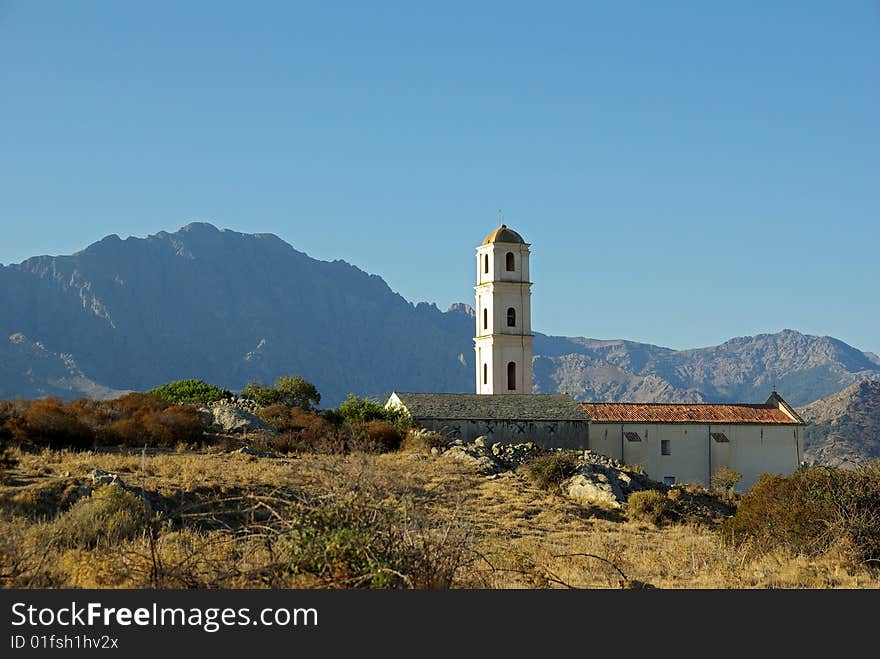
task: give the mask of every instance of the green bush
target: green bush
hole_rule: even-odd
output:
[[[41,543],[50,546],[85,549],[97,547],[112,547],[123,541],[135,536],[145,527],[145,510],[143,504],[136,496],[116,485],[109,485],[93,492],[92,496],[77,501],[67,510],[51,521],[37,528]]]
[[[712,475],[710,482],[712,490],[723,502],[733,505],[737,499],[736,486],[742,478],[742,474],[726,466],[721,466]]]
[[[577,458],[573,454],[564,452],[559,452],[549,455],[535,458],[524,465],[526,473],[531,480],[539,487],[546,490],[556,489],[567,479],[571,477],[576,473],[578,466]]]
[[[644,490],[631,493],[627,500],[626,512],[628,517],[633,520],[650,522],[656,525],[665,516],[670,512],[673,501],[662,493],[655,490]]]
[[[733,489],[742,478],[742,474],[726,466],[719,467],[712,475],[711,484],[712,488],[718,491],[722,492]]]
[[[350,393],[345,400],[337,408],[325,410],[322,414],[326,419],[338,425],[345,423],[353,424],[360,423],[367,423],[373,421],[385,421],[393,424],[401,428],[408,428],[411,424],[405,413],[397,409],[387,409],[379,402],[366,398],[362,398]]]
[[[329,588],[450,588],[456,572],[466,564],[466,548],[469,544],[469,535],[453,525],[430,533],[425,522],[411,511],[384,503],[379,505],[365,497],[353,495],[342,499],[321,500],[294,514],[293,531],[286,538],[286,551],[277,554],[287,558],[287,569],[294,574],[307,574],[318,578]]]
[[[176,404],[196,404],[207,405],[215,401],[231,397],[231,392],[197,379],[185,379],[165,384],[150,390],[148,393],[167,403]]]
[[[854,562],[871,564],[880,561],[880,482],[880,460],[856,471],[847,471],[825,467],[811,467],[787,476],[763,475],[739,503],[736,514],[725,522],[722,528],[725,540],[734,544],[750,541],[762,550],[780,549],[796,555],[818,556],[835,549],[850,557]]]

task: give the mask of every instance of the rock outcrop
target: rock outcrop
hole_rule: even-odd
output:
[[[260,432],[277,433],[276,429],[263,421],[250,409],[251,406],[228,401],[222,401],[200,410],[202,421],[208,429],[214,432],[225,434],[242,434]]]

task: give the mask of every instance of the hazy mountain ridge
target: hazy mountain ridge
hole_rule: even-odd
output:
[[[864,380],[832,395],[799,408],[798,412],[809,424],[806,431],[805,458],[812,463],[836,466],[853,467],[866,461],[880,458],[880,381]]]
[[[0,268],[0,396],[109,395],[122,390],[142,390],[177,378],[198,377],[235,390],[251,380],[269,381],[282,374],[299,373],[316,383],[327,405],[336,403],[349,392],[381,397],[393,389],[416,391],[473,391],[473,308],[461,302],[443,313],[433,304],[408,302],[381,279],[341,260],[329,262],[313,259],[272,234],[244,234],[194,222],[173,233],[161,232],[141,239],[109,236],[70,256],[41,256]],[[789,330],[778,333],[732,339],[716,347],[679,351],[637,342],[535,335],[535,391],[568,392],[582,400],[679,401],[762,401],[774,386],[794,405],[824,397],[860,380],[880,378],[880,360],[830,337],[811,337]]]

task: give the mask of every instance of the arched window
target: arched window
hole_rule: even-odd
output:
[[[508,378],[507,389],[510,390],[516,390],[516,366],[515,362],[509,362],[507,366],[507,380]]]
[[[511,251],[506,254],[506,269],[509,273],[515,271],[515,260],[514,255]]]
[[[484,364],[483,369],[483,381],[484,385],[488,384],[488,369],[487,364]]]
[[[507,327],[516,327],[516,313],[515,309],[511,307],[507,311]]]
[[[488,313],[487,309],[484,308],[483,313],[483,327],[484,329],[488,329]]]
[[[484,256],[484,271],[485,273],[489,273],[489,258],[488,254]]]

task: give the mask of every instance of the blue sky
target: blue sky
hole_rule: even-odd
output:
[[[880,4],[876,2],[370,2],[65,2],[0,0],[0,264],[39,254],[68,254],[110,233],[142,236],[200,220],[244,232],[272,232],[318,259],[343,259],[379,276],[410,301],[473,302],[473,248],[498,222],[498,212],[533,245],[533,326],[544,333],[638,340],[678,348],[707,346],[735,336],[788,329],[837,337],[862,349],[880,352]]]

